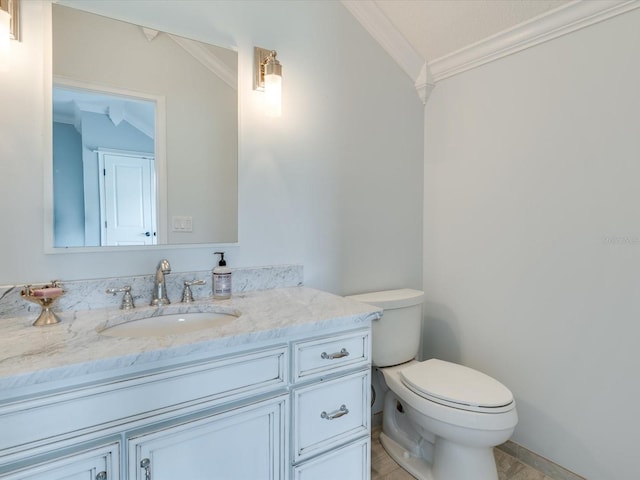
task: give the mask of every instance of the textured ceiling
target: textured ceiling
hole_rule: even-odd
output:
[[[521,23],[550,10],[567,4],[570,0],[374,0],[374,2],[423,59],[430,61],[434,60]]]

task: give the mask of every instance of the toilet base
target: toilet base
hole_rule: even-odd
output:
[[[436,445],[436,452],[437,466],[435,470],[426,460],[411,453],[393,439],[381,432],[380,439],[382,446],[392,459],[406,471],[419,480],[498,480],[498,476],[492,449],[487,449],[483,451],[476,449],[471,453],[466,448],[444,441],[440,441],[440,445]]]
[[[380,441],[384,449],[395,462],[418,480],[435,480],[431,472],[431,466],[422,458],[414,456],[398,443],[382,432],[380,434]]]
[[[497,470],[493,453],[492,442],[476,446],[457,443],[473,437],[474,430],[456,432],[451,425],[441,425],[439,421],[424,416],[398,398],[394,391],[389,390],[385,397],[385,409],[383,413],[383,426],[380,438],[383,447],[400,466],[419,480],[498,480]],[[445,431],[450,434],[458,433],[458,437],[456,442],[430,432],[427,427],[437,427],[440,432]]]

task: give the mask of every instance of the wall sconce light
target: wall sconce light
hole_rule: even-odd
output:
[[[13,39],[17,40],[18,36],[19,18],[18,19],[19,5],[19,0],[0,0],[0,70],[4,70],[8,69],[10,40]]]
[[[254,47],[254,90],[264,91],[265,95],[265,104],[267,116],[274,117],[281,117],[282,76],[282,67],[280,63],[276,58],[277,52],[258,47]]]

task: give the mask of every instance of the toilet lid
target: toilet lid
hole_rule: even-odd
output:
[[[426,361],[413,364],[402,370],[400,374],[404,384],[417,394],[426,398],[460,408],[475,410],[493,409],[511,404],[513,400],[513,395],[504,385],[487,375],[467,367],[460,365],[436,359],[431,359]]]

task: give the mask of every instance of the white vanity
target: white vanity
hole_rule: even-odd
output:
[[[29,327],[29,319],[0,319],[0,478],[4,480],[120,479],[153,480],[266,480],[343,478],[353,480],[370,478],[370,378],[371,322],[381,315],[378,309],[304,287],[249,292],[221,302],[197,302],[188,307],[192,311],[223,311],[241,314],[231,322],[185,334],[131,338],[101,335],[103,329],[123,320],[131,321],[157,311],[148,306],[126,314],[112,310],[67,314],[60,325],[43,328]],[[166,308],[184,312],[187,307],[174,305]]]

